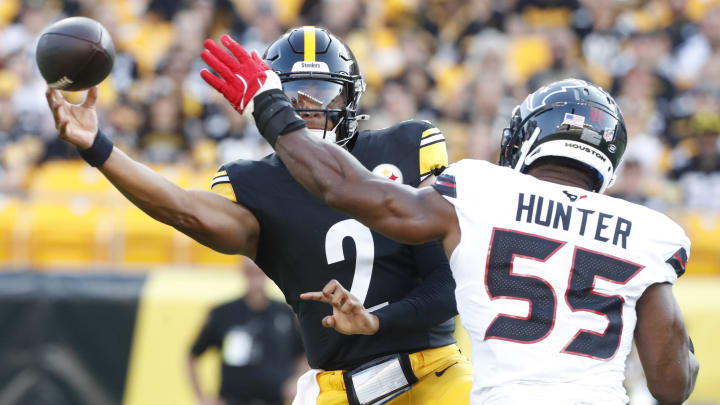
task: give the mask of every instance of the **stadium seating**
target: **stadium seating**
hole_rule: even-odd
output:
[[[0,263],[5,265],[12,264],[15,259],[13,242],[15,241],[15,226],[19,217],[19,203],[17,199],[13,198],[4,198],[0,200]]]
[[[242,260],[239,256],[220,254],[196,242],[172,228],[153,219],[131,204],[97,171],[81,161],[51,161],[33,170],[27,196],[22,197],[5,197],[0,200],[0,264],[9,267],[32,267],[49,270],[74,268],[107,267],[145,270],[169,265],[181,267],[198,266],[225,269],[236,269]],[[161,165],[152,168],[182,187],[205,189],[215,169],[199,170],[177,165]]]
[[[29,191],[32,193],[54,193],[62,195],[69,194],[75,195],[79,194],[90,195],[98,195],[102,193],[106,193],[113,189],[111,184],[107,181],[99,171],[94,169],[82,161],[51,161],[42,165],[36,169],[31,177]]]
[[[92,204],[89,198],[84,196],[79,196],[65,201],[31,201],[28,208],[27,222],[15,225],[27,230],[28,251],[30,264],[40,268],[48,266],[61,267],[89,265],[106,261],[110,235],[111,213],[107,208]]]
[[[153,219],[131,204],[96,170],[79,161],[54,161],[42,165],[32,173],[29,192],[26,198],[8,197],[0,200],[0,264],[8,266],[32,266],[43,269],[86,268],[100,264],[116,268],[145,270],[154,268],[199,266],[222,269],[236,269],[242,260],[239,256],[220,254],[196,242],[172,228]],[[719,274],[720,267],[720,214],[686,211],[672,215],[684,227],[692,241],[691,258],[688,269],[688,274]],[[215,169],[194,169],[188,166],[174,165],[159,165],[152,168],[184,188],[205,189]]]

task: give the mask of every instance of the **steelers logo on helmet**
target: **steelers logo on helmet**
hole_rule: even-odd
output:
[[[358,64],[351,50],[339,39],[324,29],[310,26],[291,29],[267,48],[263,56],[264,60],[279,76],[283,85],[283,90],[290,99],[297,112],[307,122],[309,131],[322,139],[344,145],[357,133],[357,110],[360,98],[365,89],[365,84],[360,74]]]
[[[500,165],[512,167],[521,172],[526,172],[530,165],[544,158],[551,157],[565,158],[596,174],[596,179],[593,191],[602,192],[613,183],[615,173],[626,147],[627,139],[624,118],[612,97],[599,86],[577,79],[565,79],[548,85],[531,94],[518,106],[513,110],[509,127],[503,131],[501,147]]]
[[[375,167],[372,171],[375,174],[383,178],[399,183],[403,183],[403,176],[401,170],[396,166],[392,164],[387,163],[383,163]]]

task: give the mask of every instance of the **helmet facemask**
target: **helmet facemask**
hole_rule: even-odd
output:
[[[342,146],[346,144],[356,132],[357,127],[356,108],[359,102],[361,91],[356,91],[357,81],[363,82],[361,78],[353,78],[344,74],[309,72],[279,73],[283,86],[283,90],[290,99],[298,114],[308,122],[308,128],[311,133],[326,141],[334,142]]]

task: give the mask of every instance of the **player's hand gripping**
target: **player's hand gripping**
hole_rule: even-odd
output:
[[[279,78],[259,56],[254,50],[251,55],[246,52],[244,48],[227,35],[223,35],[221,39],[222,44],[233,54],[231,55],[212,40],[208,39],[203,43],[206,49],[201,52],[202,59],[219,74],[220,79],[206,69],[201,70],[201,75],[204,80],[224,96],[239,113],[248,112],[250,116],[253,111],[253,98],[260,93],[274,88],[283,89]]]
[[[333,328],[340,333],[348,335],[355,334],[373,335],[378,331],[379,325],[379,320],[376,315],[372,314],[365,309],[362,303],[336,280],[332,280],[319,292],[308,292],[300,295],[300,299],[319,301],[332,305],[333,309],[333,315],[327,316],[322,320],[322,325],[328,328]]]
[[[48,104],[53,114],[56,127],[59,132],[59,137],[81,149],[86,149],[91,147],[98,131],[98,121],[95,106],[98,94],[98,87],[92,87],[87,93],[84,103],[77,105],[70,104],[58,90],[49,88],[46,92],[46,96]]]

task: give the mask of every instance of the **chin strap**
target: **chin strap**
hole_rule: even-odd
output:
[[[320,139],[330,142],[336,142],[337,136],[334,128],[330,130],[316,129],[309,129],[308,127],[308,132]]]
[[[351,135],[344,139],[340,140],[337,139],[337,130],[340,126],[344,118],[338,122],[336,126],[329,130],[315,129],[307,129],[311,134],[317,137],[326,141],[336,143],[341,146],[345,145],[352,137]],[[361,115],[354,116],[354,121],[360,121],[369,120],[370,116],[366,114]],[[353,128],[349,128],[350,132],[354,134],[356,130],[357,124],[355,124]]]

